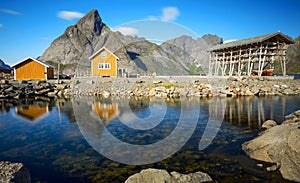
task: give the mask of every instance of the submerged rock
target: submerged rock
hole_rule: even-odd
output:
[[[22,163],[14,163],[6,161],[0,161],[0,182],[3,183],[30,183],[31,181],[30,173],[29,172],[27,168],[26,169]]]
[[[208,182],[212,181],[211,177],[207,174],[202,172],[199,172],[187,174],[181,174],[177,172],[171,172],[171,174],[170,174],[165,170],[149,168],[150,169],[143,170],[139,173],[137,173],[129,177],[125,182],[126,183],[193,183]]]

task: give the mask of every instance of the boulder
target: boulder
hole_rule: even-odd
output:
[[[162,170],[149,168],[150,169],[143,170],[139,173],[137,173],[129,177],[125,182],[126,183],[158,183],[162,182],[162,183],[166,182],[170,182],[171,180],[171,176],[166,170]]]
[[[277,125],[277,123],[273,120],[269,120],[265,121],[262,125],[262,128],[267,129],[269,129]]]
[[[295,92],[291,89],[284,89],[283,93],[286,95],[295,95]]]
[[[0,182],[3,183],[30,183],[31,181],[31,177],[28,169],[21,163],[14,163],[6,161],[0,161]]]
[[[299,141],[300,137],[299,123],[292,123],[288,124],[284,124],[275,126],[269,129],[256,138],[243,144],[242,148],[250,157],[260,161],[268,162],[273,163],[277,165],[277,167],[270,167],[269,170],[273,170],[277,169],[281,165],[279,170],[284,178],[293,181],[300,182],[300,145]],[[274,124],[275,123],[271,122],[267,126]]]
[[[188,182],[192,183],[209,182],[213,181],[211,177],[207,174],[199,171],[199,172],[187,174],[181,174],[177,172],[173,171],[175,172],[171,172],[172,177],[173,181],[172,182],[180,183],[184,183]]]
[[[149,168],[150,169],[143,170],[139,173],[137,173],[129,177],[125,182],[126,183],[195,183],[208,182],[213,181],[209,175],[205,173],[201,172],[192,173],[188,174],[183,174],[176,172],[171,172],[171,174],[170,174],[165,170]]]
[[[253,96],[255,94],[248,89],[245,91],[245,95],[249,96]]]

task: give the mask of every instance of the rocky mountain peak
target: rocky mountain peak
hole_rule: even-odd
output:
[[[223,39],[216,35],[208,34],[206,34],[201,37],[201,38],[206,41],[209,45],[214,45],[221,44],[223,43]]]
[[[105,26],[105,24],[103,23],[101,18],[97,10],[94,9],[92,10],[77,22],[75,26],[80,30],[83,32],[92,32],[97,36],[99,36],[101,33],[103,26]]]
[[[209,57],[207,49],[215,43],[208,43],[209,39],[206,40],[201,38],[196,40],[189,36],[184,35],[178,38],[175,38],[166,42],[161,45],[157,45],[150,42],[143,38],[129,36],[125,36],[118,32],[114,32],[104,24],[97,10],[91,10],[74,25],[67,28],[64,33],[52,42],[50,46],[39,59],[48,63],[54,66],[60,65],[61,70],[65,74],[70,75],[74,74],[79,75],[89,75],[90,71],[90,62],[89,57],[94,53],[104,46],[114,53],[120,58],[118,67],[124,69],[127,73],[134,74],[147,74],[155,72],[158,74],[178,74],[199,73],[204,66],[208,65],[208,61]]]

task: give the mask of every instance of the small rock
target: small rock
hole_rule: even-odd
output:
[[[257,164],[258,167],[263,167],[263,164]]]
[[[0,83],[3,84],[9,84],[9,81],[7,80],[2,79]]]
[[[269,129],[277,125],[277,123],[273,120],[269,120],[265,121],[262,125],[262,128],[267,129]]]
[[[159,84],[164,82],[160,80],[159,80],[157,81],[153,81],[153,84]]]
[[[276,165],[273,165],[269,167],[266,168],[267,171],[275,171],[280,168],[280,165],[278,164],[274,164]]]
[[[136,81],[137,84],[141,84],[146,82],[142,80],[140,81]]]
[[[158,92],[165,92],[166,90],[166,88],[162,86],[161,87],[157,87],[154,89]]]

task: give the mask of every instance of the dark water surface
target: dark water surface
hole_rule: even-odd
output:
[[[0,101],[0,160],[6,160],[23,163],[29,168],[33,182],[124,182],[126,178],[142,169],[151,167],[184,173],[200,171],[206,172],[217,182],[288,182],[282,178],[279,172],[269,172],[265,171],[266,163],[262,169],[256,165],[258,162],[247,157],[241,148],[242,143],[256,137],[262,123],[268,119],[273,119],[279,123],[284,120],[284,116],[291,113],[300,108],[300,96],[277,96],[257,97],[249,97],[214,99],[199,99],[193,98],[182,100],[166,100],[142,98],[121,99],[117,98],[112,99],[90,98],[54,101],[50,100]],[[112,144],[108,147],[99,146],[99,140],[105,143],[107,132],[123,142],[141,146],[162,141],[172,134],[179,125],[179,119],[183,112],[189,116],[183,119],[184,125],[180,135],[175,138],[177,143],[164,144],[158,151],[165,152],[175,147],[187,137],[185,132],[192,128],[192,132],[186,144],[172,155],[161,161],[144,165],[126,165],[109,159],[99,153],[104,151],[133,162],[140,155],[137,149],[136,157],[128,153],[128,149]],[[206,148],[199,150],[199,143],[204,134],[213,137],[216,132],[216,136]],[[222,104],[226,104],[223,122],[219,124],[216,119],[223,113],[218,109]],[[149,150],[142,155],[151,159],[157,158],[159,152]],[[210,117],[214,122],[212,126],[206,129]],[[157,121],[147,120],[154,116]],[[183,105],[187,105],[185,110],[181,110]],[[211,140],[203,138],[206,143]],[[195,129],[190,127],[195,125]]]

